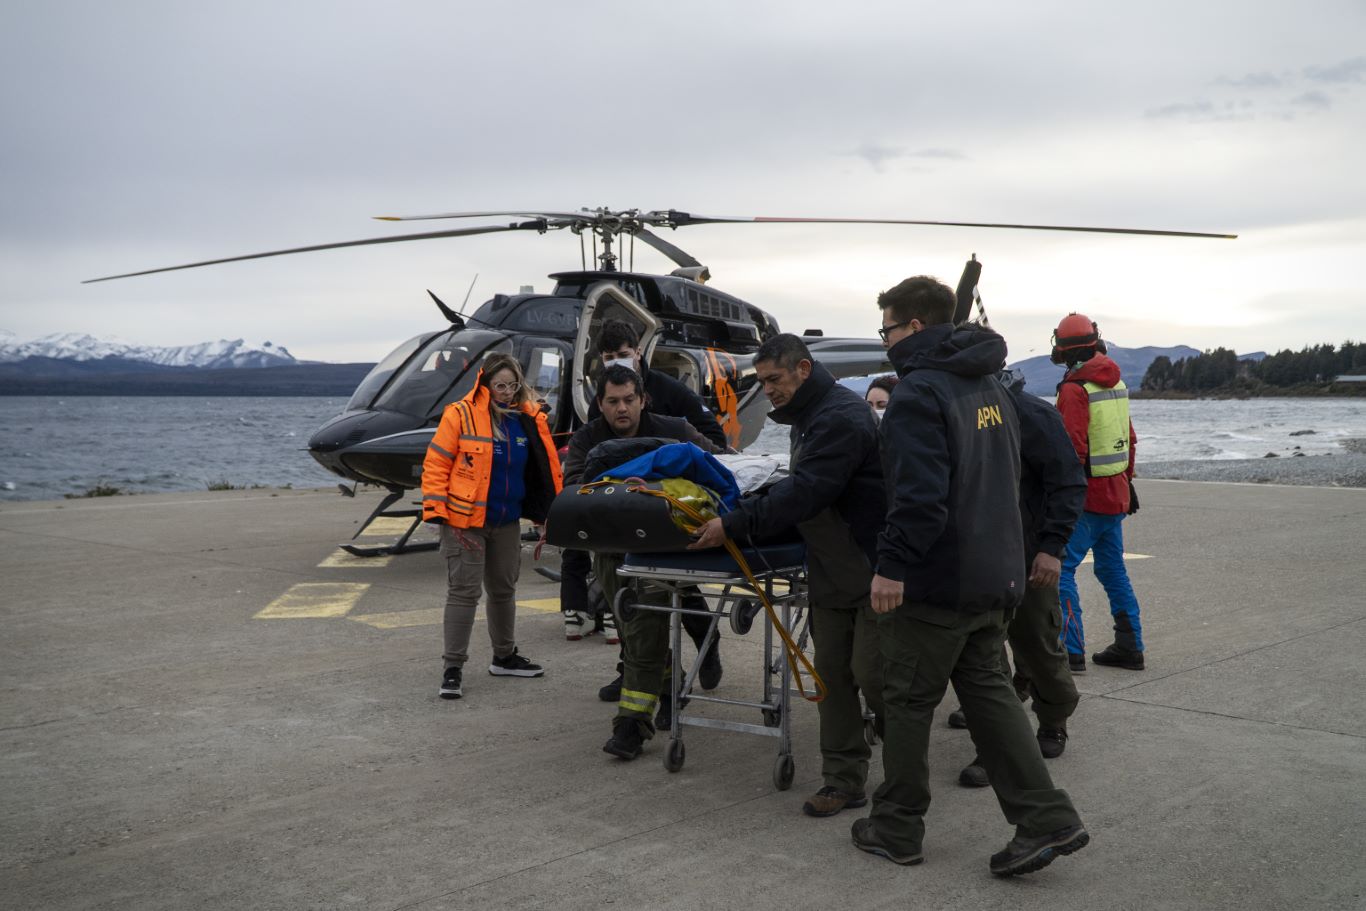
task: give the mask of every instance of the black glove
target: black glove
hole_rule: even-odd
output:
[[[1127,511],[1127,515],[1132,515],[1139,511],[1140,505],[1133,482],[1131,477],[1128,482],[1130,501],[1129,507]]]

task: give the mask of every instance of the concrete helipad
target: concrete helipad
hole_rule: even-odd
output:
[[[0,505],[0,908],[49,909],[847,908],[1077,909],[1366,908],[1366,490],[1141,481],[1144,510],[1126,525],[1131,574],[1141,600],[1150,665],[1141,673],[1093,667],[1077,681],[1084,694],[1066,754],[1049,766],[1072,795],[1094,838],[1089,848],[1034,875],[1002,882],[987,874],[986,858],[1010,837],[991,793],[961,790],[954,779],[973,751],[966,734],[937,726],[931,749],[935,789],[923,866],[905,869],[854,850],[847,833],[857,811],[821,821],[801,816],[800,803],[819,784],[814,707],[797,706],[797,783],[785,793],[772,786],[772,740],[689,727],[687,763],[678,775],[664,771],[658,740],[639,761],[624,765],[600,752],[613,712],[595,693],[611,676],[616,651],[597,640],[565,642],[553,586],[524,569],[518,630],[521,651],[549,668],[542,680],[487,677],[488,641],[477,624],[464,700],[437,699],[444,570],[434,552],[369,562],[340,557],[336,548],[377,499],[300,491],[246,491]],[[725,637],[723,695],[748,698],[759,682],[759,639]],[[1095,580],[1084,571],[1082,593],[1091,644],[1106,644],[1108,620]]]

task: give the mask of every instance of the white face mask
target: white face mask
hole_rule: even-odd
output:
[[[623,366],[635,370],[634,357],[627,357],[625,358],[604,358],[603,363],[604,370],[613,366]]]

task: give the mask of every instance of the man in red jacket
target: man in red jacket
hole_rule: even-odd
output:
[[[1088,552],[1094,553],[1094,573],[1107,593],[1114,622],[1115,642],[1091,657],[1096,664],[1141,671],[1145,666],[1139,608],[1123,558],[1122,520],[1138,508],[1131,496],[1136,437],[1129,419],[1128,394],[1118,365],[1105,354],[1096,324],[1084,315],[1072,313],[1061,321],[1054,333],[1052,360],[1068,369],[1058,388],[1057,405],[1077,455],[1087,472],[1087,490],[1084,511],[1069,540],[1059,582],[1065,641],[1070,670],[1075,674],[1086,671],[1084,631],[1075,571]]]

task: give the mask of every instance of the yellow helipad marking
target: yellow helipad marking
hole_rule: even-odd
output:
[[[516,606],[540,612],[559,612],[561,608],[560,598],[554,598],[532,599],[518,601]]]
[[[297,583],[255,615],[255,619],[337,618],[346,616],[369,587],[369,583]]]
[[[352,616],[347,618],[380,629],[397,629],[411,627],[440,625],[443,621],[444,608],[433,608]]]
[[[390,562],[392,555],[388,554],[369,557],[360,557],[339,548],[317,565],[321,568],[384,567]]]
[[[395,536],[395,537],[407,532],[413,520],[394,517],[377,517],[370,524],[362,537]]]
[[[1132,560],[1152,559],[1152,555],[1139,554],[1126,552],[1123,556],[1126,561]],[[1089,553],[1082,561],[1080,565],[1083,565],[1094,562],[1093,555]]]

